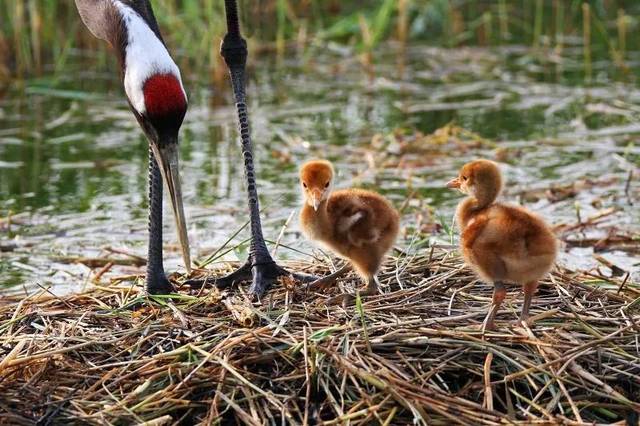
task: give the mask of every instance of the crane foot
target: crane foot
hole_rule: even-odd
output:
[[[251,285],[248,292],[258,299],[282,276],[290,276],[297,281],[304,283],[313,282],[319,278],[315,276],[301,273],[291,272],[280,266],[274,262],[260,263],[253,263],[249,260],[238,269],[223,277],[209,277],[202,279],[189,280],[184,283],[194,288],[199,288],[211,286],[215,286],[220,289],[227,288],[240,282],[251,281]]]
[[[146,289],[148,294],[153,295],[166,295],[171,293],[175,293],[175,288],[166,277],[163,273],[162,275],[155,275],[150,278],[146,278]]]

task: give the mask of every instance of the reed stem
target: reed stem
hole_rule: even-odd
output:
[[[398,39],[400,46],[398,57],[398,72],[401,78],[404,76],[406,57],[408,30],[408,0],[398,0],[398,24],[397,29],[398,35]]]
[[[286,0],[277,0],[277,26],[276,45],[277,57],[279,62],[281,62],[284,56],[285,46],[286,14]]]
[[[508,40],[509,36],[508,21],[508,16],[507,9],[506,0],[500,0],[498,6],[499,21],[501,38],[504,41]]]
[[[592,71],[591,48],[591,13],[590,6],[587,2],[582,4],[583,20],[583,49],[584,65],[585,81],[590,84],[592,77]]]
[[[29,0],[28,5],[30,25],[31,45],[31,51],[37,76],[42,74],[42,51],[41,47],[42,27],[42,21],[36,0]]]
[[[624,9],[618,9],[617,16],[617,22],[616,20],[617,25],[618,45],[618,51],[622,58],[626,57],[625,56],[626,48],[626,35],[627,31],[626,16]]]
[[[533,47],[538,48],[540,44],[540,40],[542,32],[543,17],[544,13],[543,6],[543,0],[536,0],[535,9],[534,27],[533,36]]]

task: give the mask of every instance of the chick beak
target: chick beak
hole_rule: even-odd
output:
[[[448,182],[447,181],[446,187],[448,188],[455,189],[459,189],[461,185],[460,179],[456,177]]]
[[[315,190],[313,190],[311,194],[311,203],[314,209],[314,211],[317,211],[319,207],[321,198],[322,198],[322,194],[321,191]]]
[[[182,251],[182,256],[187,272],[191,272],[191,265],[189,243],[186,227],[186,221],[183,207],[181,187],[179,174],[178,149],[177,143],[165,143],[159,146],[153,142],[151,145],[154,156],[159,166],[166,188],[169,193],[173,212],[177,229],[178,236]]]

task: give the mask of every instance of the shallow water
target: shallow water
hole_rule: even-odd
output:
[[[559,66],[545,62],[525,48],[450,50],[416,46],[408,50],[404,73],[399,72],[396,46],[384,45],[370,75],[343,47],[331,46],[306,61],[296,57],[278,65],[269,57],[257,58],[250,71],[249,102],[266,238],[275,241],[289,218],[293,218],[283,234],[278,254],[281,258],[307,256],[316,250],[299,236],[295,214],[299,201],[296,169],[301,162],[312,157],[327,157],[336,163],[339,187],[355,185],[381,189],[403,212],[404,233],[400,246],[422,250],[428,241],[451,242],[450,223],[459,195],[442,187],[460,165],[471,158],[484,157],[500,160],[509,183],[503,198],[531,207],[556,225],[574,226],[560,235],[569,240],[593,239],[586,247],[565,246],[560,263],[573,268],[599,268],[605,276],[613,272],[594,258],[593,243],[606,237],[625,237],[625,244],[600,243],[597,253],[631,274],[632,281],[640,279],[640,251],[636,245],[640,230],[640,147],[637,140],[640,129],[640,91],[633,84],[612,81],[619,76],[611,63],[594,63],[595,82],[589,87],[582,87],[580,62],[567,48]],[[71,261],[76,257],[128,258],[108,248],[146,256],[146,213],[147,145],[123,98],[116,73],[91,73],[79,58],[65,75],[12,88],[0,106],[0,292],[31,291],[50,285],[56,294],[82,290],[98,270]],[[181,135],[181,160],[184,196],[193,256],[201,259],[219,248],[247,220],[240,153],[236,139],[234,114],[227,87],[213,91],[196,75],[186,82],[191,103]],[[175,270],[181,263],[169,208],[165,210],[166,269]],[[144,272],[138,265],[115,265],[101,279],[106,282],[110,277]],[[244,243],[224,255],[226,260],[244,259]],[[580,221],[607,213],[592,227],[575,226]],[[632,76],[638,72],[638,55],[626,58]],[[248,236],[242,231],[229,245],[236,246]]]

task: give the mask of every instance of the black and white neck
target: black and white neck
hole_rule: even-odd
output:
[[[147,0],[75,0],[82,19],[94,35],[109,42],[116,51],[120,60],[125,91],[132,109],[140,119],[144,118],[151,121],[144,126],[151,124],[158,133],[169,131],[169,127],[180,127],[187,105],[187,97],[182,82],[180,71],[165,46],[152,10]]]

